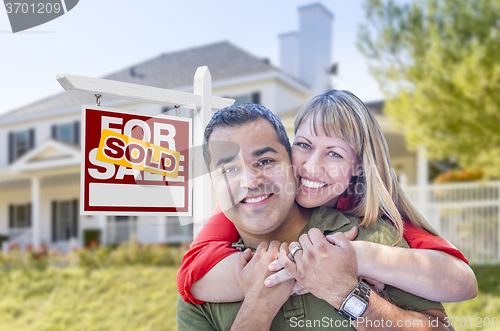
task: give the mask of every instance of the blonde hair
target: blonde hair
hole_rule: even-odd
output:
[[[361,100],[349,91],[331,89],[324,92],[308,101],[297,114],[294,122],[295,132],[308,116],[312,116],[310,123],[312,132],[317,135],[317,123],[321,123],[322,128],[327,136],[334,135],[348,143],[355,152],[361,162],[363,169],[363,175],[358,176],[354,191],[356,204],[355,208],[347,212],[356,217],[360,218],[359,225],[365,227],[373,225],[379,217],[386,216],[393,222],[398,234],[396,245],[400,242],[403,236],[404,227],[402,217],[406,217],[410,223],[433,234],[438,235],[425,218],[414,206],[402,189],[397,179],[395,171],[391,168],[388,147],[382,131],[375,117],[368,109]]]

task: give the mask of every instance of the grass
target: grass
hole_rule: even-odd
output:
[[[15,270],[0,272],[0,330],[47,331],[85,331],[104,330],[108,331],[139,330],[143,331],[162,330],[176,330],[175,319],[177,292],[175,279],[177,267],[173,266],[115,266],[97,269],[77,267],[56,268],[50,267],[44,270]],[[473,267],[478,279],[479,294],[476,299],[465,302],[444,304],[448,315],[456,330],[476,330],[476,324],[481,325],[483,330],[500,330],[500,327],[486,327],[484,317],[500,317],[500,266]],[[461,328],[460,323],[468,325]]]
[[[128,267],[115,267],[92,270],[81,268],[49,268],[44,271],[27,271],[17,270],[0,273],[0,330],[47,331],[69,330],[74,331],[85,330],[89,331],[98,330],[116,331],[131,330],[176,330],[175,316],[177,295],[176,281],[176,267],[157,267],[132,266]]]
[[[478,282],[478,295],[475,299],[463,302],[453,303],[448,303],[444,304],[447,314],[457,330],[475,330],[479,329],[500,331],[500,265],[495,266],[478,266],[472,267],[476,275]],[[487,316],[490,322],[493,317],[497,317],[497,327],[493,327],[491,323],[488,328],[485,319]]]

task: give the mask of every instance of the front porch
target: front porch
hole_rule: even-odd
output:
[[[138,241],[145,243],[185,242],[192,240],[192,224],[181,227],[178,217],[152,216],[131,217],[125,216],[80,216],[80,147],[66,144],[49,139],[16,161],[8,168],[0,171],[0,241],[4,252],[11,245],[17,245],[23,250],[29,245],[38,248],[42,244],[66,253],[73,247],[83,247],[93,241],[103,244],[118,244],[131,239],[134,233]],[[191,223],[187,221],[182,224]]]
[[[191,242],[193,235],[193,229],[192,224],[181,226],[178,217],[153,216],[138,217],[120,216],[79,216],[76,223],[78,228],[74,236],[72,230],[63,231],[64,236],[56,239],[50,238],[47,241],[45,237],[41,237],[41,244],[52,249],[67,253],[73,248],[80,248],[91,245],[94,242],[99,245],[117,245],[129,241],[133,238],[142,243],[174,243]],[[33,227],[14,227],[1,232],[0,235],[6,238],[2,243],[1,248],[3,252],[7,252],[10,248],[17,247],[24,251],[28,246],[36,247],[33,243]],[[50,227],[48,232],[54,233],[61,232],[61,229],[51,229]],[[50,222],[45,222],[42,218],[42,224],[50,224]]]

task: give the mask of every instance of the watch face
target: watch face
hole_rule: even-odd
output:
[[[344,307],[344,310],[348,312],[350,314],[356,317],[357,317],[361,316],[365,309],[366,305],[367,304],[360,300],[356,297],[351,297],[346,303]]]

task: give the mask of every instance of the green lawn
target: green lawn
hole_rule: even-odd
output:
[[[0,330],[66,331],[91,330],[121,331],[128,330],[176,330],[175,319],[177,292],[175,279],[177,267],[155,267],[133,266],[131,267],[114,267],[90,271],[82,268],[66,268],[58,269],[50,268],[44,271],[14,271],[0,273]]]
[[[53,331],[104,330],[108,331],[141,330],[175,330],[175,315],[177,292],[175,280],[177,267],[123,266],[92,270],[84,268],[49,268],[44,271],[31,271],[13,270],[9,272],[0,272],[0,330],[17,331]],[[479,294],[477,298],[466,302],[444,304],[456,330],[477,330],[471,326],[471,317],[473,326],[480,322],[484,330],[500,330],[500,327],[484,327],[485,317],[500,317],[500,266],[474,268],[479,281]],[[460,322],[467,324],[465,328],[460,327]],[[461,320],[452,317],[465,318]]]
[[[444,304],[447,313],[453,323],[455,323],[455,329],[460,330],[495,330],[500,331],[500,266],[477,266],[473,268],[478,282],[479,294],[475,299],[464,302],[454,303],[448,303]],[[487,326],[488,317],[490,322],[493,317],[497,317],[498,327]]]

